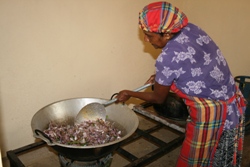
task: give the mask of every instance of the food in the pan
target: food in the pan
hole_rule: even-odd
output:
[[[104,121],[101,119],[99,119],[95,121],[84,121],[83,123],[79,124],[75,123],[74,125],[59,124],[55,122],[50,122],[49,127],[43,131],[45,134],[54,141],[63,144],[79,146],[90,146],[103,144],[111,142],[120,139],[122,136],[122,130],[115,127],[115,123],[110,121]]]

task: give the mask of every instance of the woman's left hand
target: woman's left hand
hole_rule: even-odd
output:
[[[131,96],[129,94],[130,91],[126,90],[121,90],[123,91],[120,91],[116,97],[117,101],[115,102],[124,102],[128,100]]]

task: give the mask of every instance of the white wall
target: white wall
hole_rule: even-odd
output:
[[[0,137],[0,147],[4,157],[7,150],[14,149],[34,142],[30,125],[32,117],[39,109],[48,104],[59,100],[76,97],[93,97],[108,98],[114,93],[122,89],[132,89],[142,85],[154,71],[154,61],[160,50],[154,50],[152,46],[143,42],[143,36],[138,27],[138,11],[152,0],[128,0],[124,1],[114,0],[84,0],[45,0],[41,1],[31,0],[0,0]],[[236,2],[232,0],[224,0],[220,1],[212,0],[208,1],[190,0],[171,0],[173,4],[179,6],[188,16],[190,21],[197,24],[209,33],[221,48],[229,64],[234,75],[250,75],[249,70],[248,42],[250,25],[248,17],[250,13],[247,8],[250,4],[249,0],[241,0]]]

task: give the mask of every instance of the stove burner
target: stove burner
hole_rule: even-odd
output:
[[[77,161],[69,159],[61,155],[59,155],[59,159],[61,166],[62,167],[110,167],[112,160],[112,154],[110,154],[98,160],[90,161]]]

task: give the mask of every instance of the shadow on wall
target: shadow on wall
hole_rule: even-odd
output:
[[[2,122],[3,119],[2,112],[3,114],[2,109],[2,104],[1,95],[0,98],[0,154],[3,149],[4,151],[3,147],[4,149],[4,144],[2,143],[3,139],[3,120]],[[1,155],[3,155],[2,153]]]

